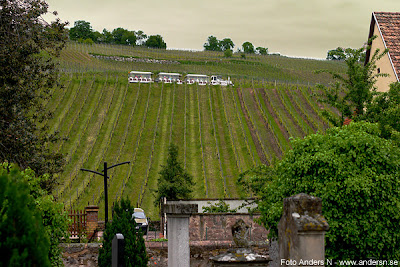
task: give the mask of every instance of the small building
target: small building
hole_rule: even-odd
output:
[[[129,83],[149,83],[153,81],[152,78],[152,72],[130,71],[128,79]]]
[[[205,85],[207,84],[209,80],[209,76],[200,74],[187,74],[185,78],[185,82],[188,84],[192,84],[196,83],[200,85]]]
[[[182,75],[178,73],[169,73],[161,72],[157,75],[156,82],[171,83],[183,84],[182,83],[182,78],[181,80]]]
[[[400,12],[373,12],[371,20],[368,38],[369,39],[375,35],[378,36],[372,42],[366,53],[366,64],[370,60],[377,48],[382,52],[386,49],[390,51],[376,63],[377,67],[377,73],[386,73],[390,75],[387,77],[378,77],[376,84],[377,91],[381,92],[385,92],[389,90],[389,85],[394,82],[399,82],[400,72]]]

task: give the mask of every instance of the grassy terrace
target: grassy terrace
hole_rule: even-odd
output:
[[[54,151],[61,151],[66,155],[67,165],[59,177],[59,184],[54,193],[67,207],[82,208],[89,203],[100,205],[100,216],[103,216],[104,191],[102,178],[79,170],[83,168],[101,171],[105,160],[109,165],[125,161],[132,163],[112,169],[109,173],[109,191],[110,213],[112,203],[122,197],[128,197],[133,203],[142,206],[151,217],[156,219],[158,212],[154,205],[153,191],[157,188],[158,174],[166,160],[168,145],[172,142],[179,146],[179,159],[194,178],[194,198],[246,197],[245,193],[237,183],[238,174],[260,163],[270,164],[276,158],[280,158],[290,146],[289,137],[302,137],[307,134],[324,130],[330,125],[321,116],[321,110],[326,107],[315,100],[311,94],[316,91],[313,86],[316,82],[329,83],[327,76],[312,74],[315,69],[326,69],[341,71],[345,68],[341,63],[290,58],[277,56],[247,56],[243,58],[236,54],[231,58],[224,58],[222,53],[160,50],[94,44],[90,46],[69,42],[59,62],[63,72],[60,76],[61,86],[52,88],[53,96],[44,102],[46,109],[53,112],[54,118],[46,122],[50,132],[58,131],[68,139],[53,145]],[[235,83],[234,87],[163,84],[130,84],[126,81],[129,70],[156,71],[229,75]],[[118,61],[104,58],[104,56],[117,56],[118,60],[131,57],[137,61]],[[337,114],[337,110],[329,109],[332,113]],[[98,59],[92,55],[102,55]]]

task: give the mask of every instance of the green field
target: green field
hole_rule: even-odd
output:
[[[130,165],[123,165],[111,170],[108,191],[110,205],[122,197],[128,197],[136,205],[143,207],[152,218],[156,219],[157,211],[154,207],[153,191],[157,185],[158,173],[166,160],[168,145],[172,142],[179,146],[179,159],[194,178],[194,198],[246,197],[245,193],[237,183],[239,173],[261,163],[269,164],[277,158],[281,158],[290,145],[289,139],[324,130],[331,125],[321,116],[321,110],[324,106],[316,102],[312,95],[315,82],[328,83],[329,77],[313,74],[314,70],[323,68],[341,72],[345,67],[340,63],[334,62],[287,58],[278,56],[248,56],[244,59],[237,55],[230,59],[224,58],[222,53],[157,50],[122,46],[98,45],[87,46],[70,42],[63,52],[60,61],[62,72],[60,79],[61,86],[53,88],[53,97],[46,103],[46,109],[54,113],[54,118],[46,122],[52,132],[57,131],[68,139],[54,145],[53,150],[65,153],[67,162],[64,172],[59,176],[59,184],[53,193],[68,208],[82,208],[89,204],[100,205],[100,216],[104,216],[104,191],[102,177],[79,170],[83,168],[101,171],[105,160],[109,165],[125,161],[132,161]],[[229,75],[236,84],[232,87],[162,84],[128,84],[127,73],[131,70],[136,70],[157,72],[161,71]],[[123,62],[107,59],[94,58],[89,54],[131,57],[138,59],[154,59],[156,63],[138,62]]]

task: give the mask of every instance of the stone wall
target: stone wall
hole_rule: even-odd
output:
[[[190,241],[202,241],[206,240],[225,241],[229,241],[233,242],[232,231],[232,226],[241,218],[250,228],[250,241],[257,242],[266,242],[267,240],[268,231],[263,227],[253,221],[261,216],[260,215],[223,213],[202,213],[200,214],[194,214],[190,216],[189,231]]]

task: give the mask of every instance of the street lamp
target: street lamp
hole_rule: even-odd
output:
[[[87,169],[81,168],[80,170],[94,173],[104,177],[104,185],[105,203],[105,224],[109,223],[108,222],[108,197],[107,182],[107,178],[109,178],[107,174],[107,170],[124,164],[129,164],[130,162],[131,161],[127,161],[125,162],[120,163],[110,166],[111,167],[107,167],[107,162],[104,162],[104,168],[102,171],[102,173],[95,171]]]

